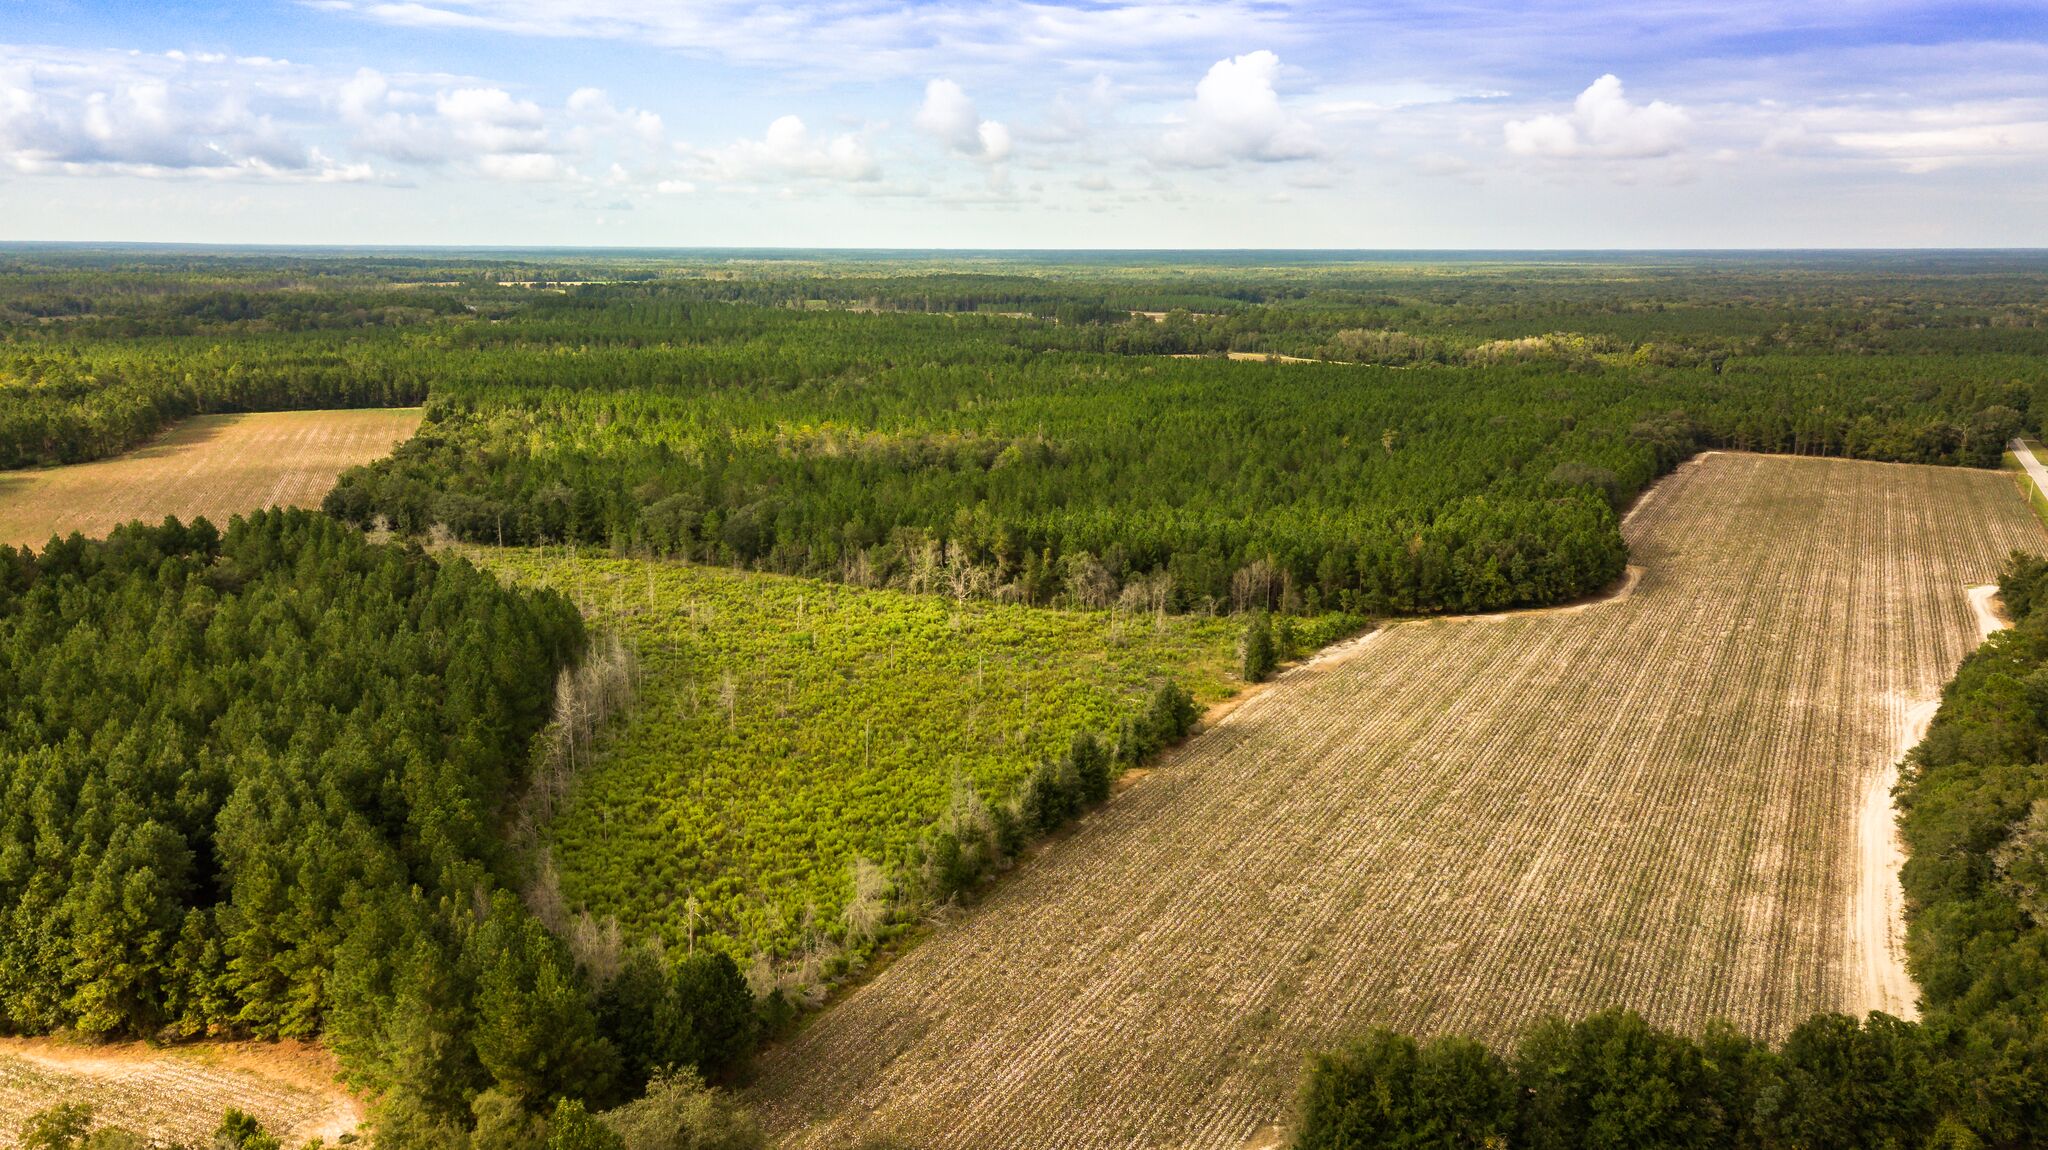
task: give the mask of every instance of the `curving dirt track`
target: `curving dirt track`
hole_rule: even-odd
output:
[[[281,412],[201,416],[184,421],[147,446],[123,455],[89,463],[26,471],[0,472],[0,544],[41,546],[54,535],[102,535],[120,523],[140,518],[155,523],[172,514],[186,521],[203,514],[223,526],[229,516],[275,505],[317,507],[342,470],[383,457],[418,428],[423,412],[413,408]]]
[[[1308,664],[1240,708],[999,885],[980,907],[904,956],[761,1062],[751,1099],[789,1146],[837,1147],[874,1133],[929,1147],[1236,1147],[1285,1120],[1304,1053],[1375,1023],[1509,1041],[1535,1016],[1632,1004],[1662,1023],[1693,1027],[1718,1014],[1773,1035],[1816,1009],[1877,1007],[1856,921],[1864,852],[1858,824],[1869,786],[1891,767],[1913,705],[1934,697],[1981,632],[1964,588],[1992,579],[2008,549],[2048,542],[2009,480],[2000,473],[1717,453],[1688,464],[1642,502],[1624,525],[1642,574],[1629,595],[1581,610],[1385,627],[1348,657]]]

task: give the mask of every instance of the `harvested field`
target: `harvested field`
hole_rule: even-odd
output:
[[[98,1045],[71,1045],[49,1040],[0,1039],[0,1146],[15,1146],[21,1124],[33,1113],[63,1101],[91,1103],[100,1123],[121,1126],[141,1134],[197,1145],[206,1143],[226,1108],[234,1106],[254,1115],[287,1146],[297,1147],[316,1137],[332,1141],[355,1130],[362,1117],[361,1105],[334,1080],[334,1060],[317,1046],[299,1043],[235,1042],[156,1048],[133,1042]]]
[[[1347,655],[1306,665],[1255,697],[1000,884],[981,906],[910,952],[761,1062],[752,1099],[791,1146],[839,1146],[876,1132],[928,1147],[1236,1147],[1288,1114],[1303,1055],[1376,1023],[1510,1042],[1533,1017],[1631,1004],[1662,1024],[1695,1028],[1716,1015],[1774,1037],[1814,1010],[1880,1005],[1886,965],[1858,945],[1862,861],[1866,786],[1890,768],[1917,704],[1933,698],[1981,633],[1966,587],[1992,581],[2008,549],[2048,544],[2008,477],[1993,472],[1716,453],[1690,463],[1648,495],[1624,526],[1642,573],[1627,596],[1575,611],[1401,624],[1378,631]]]
[[[112,459],[41,470],[0,472],[0,544],[41,546],[53,535],[102,535],[123,521],[205,516],[223,524],[228,516],[274,505],[317,507],[342,470],[381,457],[414,432],[421,420],[420,408],[277,412],[203,416],[188,419],[146,447]]]

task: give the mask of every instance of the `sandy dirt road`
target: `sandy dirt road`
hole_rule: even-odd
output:
[[[1862,1006],[1909,1019],[1918,1018],[1917,992],[1906,966],[1905,898],[1899,875],[1906,857],[1892,794],[1900,776],[1898,761],[1869,781],[1858,813],[1859,875],[1849,914],[1851,946],[1863,979]],[[1923,739],[1940,705],[1939,694],[1910,701],[1904,710],[1895,759],[1902,761],[1908,752]],[[1966,595],[1981,639],[2006,626],[1994,607],[1997,585],[1987,584],[1969,588]]]
[[[1847,916],[1849,943],[1861,981],[1858,1004],[1865,1009],[1882,1011],[1907,1020],[1918,1018],[1917,992],[1906,966],[1904,896],[1900,875],[1905,856],[1892,793],[1900,777],[1896,762],[1866,782],[1857,817],[1857,878]],[[1915,701],[1904,709],[1895,758],[1901,759],[1923,738],[1939,707],[1939,698]]]
[[[1726,453],[1689,463],[1640,504],[1624,526],[1641,573],[1626,596],[1576,611],[1385,626],[1342,658],[1307,664],[1239,708],[998,885],[986,899],[762,1059],[752,1099],[788,1146],[835,1147],[878,1133],[921,1147],[1234,1147],[1286,1120],[1304,1054],[1376,1023],[1511,1042],[1534,1017],[1630,1004],[1663,1024],[1692,1027],[1722,1015],[1755,1034],[1778,1035],[1816,1009],[1866,1010],[1912,994],[1871,981],[1856,919],[1864,876],[1893,874],[1890,856],[1865,866],[1867,806],[1918,716],[1983,632],[1966,588],[1991,580],[2009,549],[2048,541],[2007,477],[1988,472]]]
[[[1924,737],[1939,708],[1939,694],[1910,701],[1904,710],[1894,763],[1867,783],[1857,823],[1859,874],[1849,915],[1851,946],[1863,978],[1861,1005],[1908,1019],[1918,1018],[1917,992],[1906,965],[1905,898],[1899,875],[1906,857],[1892,793],[1899,779],[1899,763]],[[1998,587],[1993,583],[1968,588],[1966,595],[1981,639],[2006,626],[1994,607]]]
[[[147,446],[115,458],[48,469],[0,472],[0,544],[41,546],[54,535],[102,535],[116,525],[138,518],[154,522],[172,514],[184,520],[203,515],[223,526],[229,516],[275,505],[317,507],[342,470],[383,457],[418,428],[422,412],[410,408],[280,412],[203,416],[184,421]]]

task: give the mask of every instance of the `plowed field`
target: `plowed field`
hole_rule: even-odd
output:
[[[147,446],[115,458],[55,468],[0,473],[0,544],[41,546],[53,535],[102,535],[120,523],[135,519],[157,522],[170,515],[186,520],[203,515],[223,525],[229,516],[275,505],[317,507],[342,470],[379,458],[412,434],[422,420],[419,408],[281,412],[202,416],[186,420]]]
[[[255,1116],[287,1146],[297,1147],[314,1138],[336,1139],[355,1130],[362,1117],[361,1105],[334,1081],[335,1062],[318,1047],[299,1043],[203,1043],[159,1049],[133,1042],[89,1046],[46,1040],[0,1039],[0,1146],[15,1146],[20,1125],[33,1113],[63,1101],[92,1104],[98,1123],[117,1125],[143,1135],[193,1145],[207,1144],[224,1111],[231,1105]]]
[[[908,953],[789,1042],[764,1056],[752,1099],[793,1146],[839,1146],[873,1132],[929,1147],[1235,1147],[1287,1114],[1304,1053],[1376,1023],[1511,1041],[1533,1017],[1627,1004],[1666,1024],[1694,1027],[1717,1015],[1773,1036],[1816,1009],[1910,1008],[1887,998],[1889,954],[1866,954],[1868,902],[1859,819],[1870,785],[1890,767],[1915,706],[1934,697],[1981,632],[1966,589],[1993,580],[2008,549],[2048,544],[2008,477],[1994,472],[1714,453],[1687,465],[1648,495],[1625,526],[1641,576],[1624,597],[1582,609],[1394,625],[1259,694],[999,885],[979,907]]]

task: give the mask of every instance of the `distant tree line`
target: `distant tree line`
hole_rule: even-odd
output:
[[[1311,1060],[1294,1143],[1299,1150],[1442,1146],[1787,1148],[2017,1148],[2048,1145],[2048,560],[2015,554],[2000,581],[2000,596],[2013,623],[1965,660],[1926,737],[1909,755],[1898,798],[1909,857],[1902,875],[1908,906],[1908,964],[1921,993],[1922,1021],[1818,1014],[1773,1047],[1717,1022],[1695,1037],[1651,1027],[1633,1012],[1613,1010],[1575,1022],[1539,1022],[1506,1057],[1468,1039],[1448,1037],[1421,1042],[1383,1028]]]
[[[2040,274],[1991,260],[1973,273],[1911,260],[1884,282],[1851,268],[1735,264],[1703,279],[1683,262],[1618,278],[1598,266],[1434,273],[1345,265],[1177,270],[1094,263],[967,272],[874,261],[737,275],[626,263],[538,268],[517,263],[204,258],[118,261],[82,257],[29,266],[0,289],[0,360],[0,468],[86,460],[130,448],[177,419],[199,412],[431,402],[431,423],[398,458],[346,477],[328,508],[343,519],[488,543],[572,542],[861,582],[1083,605],[1162,594],[1172,610],[1478,611],[1555,602],[1595,592],[1626,562],[1615,513],[1656,476],[1701,447],[1993,466],[2006,438],[2048,414],[2048,325],[2026,301]],[[1266,351],[1386,366],[1266,365],[1161,356]],[[551,291],[497,287],[498,277],[624,280]],[[427,286],[376,286],[379,273]]]
[[[585,644],[580,616],[559,594],[508,589],[459,558],[442,562],[413,546],[379,544],[317,512],[273,511],[235,519],[224,534],[203,521],[120,528],[103,541],[59,540],[40,553],[0,547],[0,1033],[28,1034],[322,1036],[340,1056],[349,1081],[376,1094],[380,1146],[456,1146],[484,1115],[549,1115],[566,1100],[595,1107],[625,1102],[669,1068],[718,1073],[752,1047],[754,999],[728,957],[617,945],[573,952],[510,893],[517,869],[499,835],[509,799],[524,786],[533,736],[549,721],[553,683]]]
[[[152,343],[94,344],[83,350],[73,347],[0,349],[0,470],[82,462],[113,455],[139,445],[177,420],[198,414],[278,410],[412,406],[427,395],[426,377],[329,341],[311,345],[288,337],[240,342],[231,347]]]
[[[1479,611],[1571,600],[1611,583],[1626,565],[1617,514],[1649,482],[1704,446],[1995,467],[2007,438],[2027,425],[2040,368],[1997,356],[1943,360],[1931,381],[1914,362],[1808,354],[1674,365],[1574,350],[1606,343],[1541,339],[1488,363],[1392,369],[1145,359],[1064,350],[1065,330],[921,316],[687,308],[670,311],[581,300],[572,335],[555,312],[475,333],[473,349],[445,357],[423,433],[389,460],[345,475],[326,505],[337,517],[488,543],[568,542],[910,589],[960,588],[1025,602],[1094,606],[1163,590],[1173,609],[1390,612]]]

